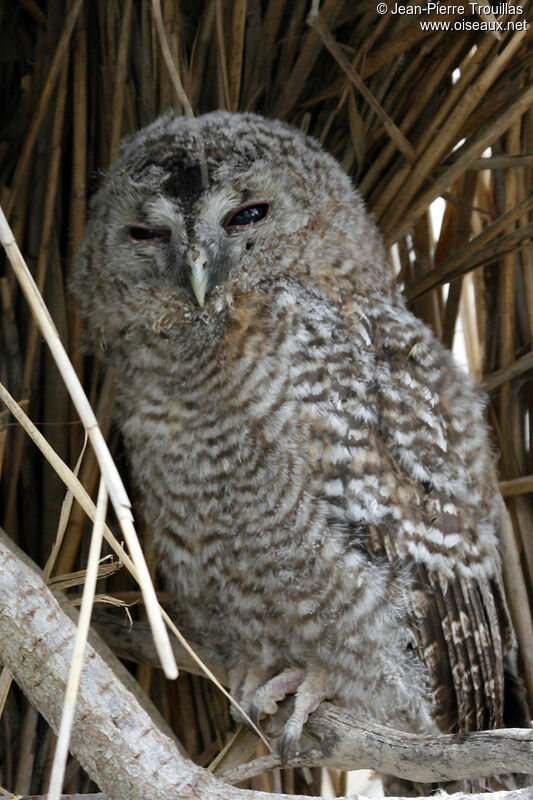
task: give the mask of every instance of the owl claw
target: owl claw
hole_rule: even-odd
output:
[[[291,755],[301,750],[300,740],[302,735],[303,727],[309,716],[330,694],[327,688],[327,680],[321,674],[309,674],[297,689],[293,714],[286,723],[280,746],[280,756],[282,763],[286,763]]]
[[[281,740],[280,749],[280,760],[283,765],[289,762],[290,755],[296,755],[300,748],[300,742],[303,726],[298,731],[298,726],[294,725],[292,729],[287,729],[290,723],[290,719],[286,726]]]

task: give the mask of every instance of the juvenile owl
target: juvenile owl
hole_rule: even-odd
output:
[[[498,549],[500,509],[480,400],[428,328],[408,312],[392,277],[378,232],[341,166],[312,139],[283,123],[254,115],[216,112],[190,120],[170,112],[128,140],[92,202],[89,225],[75,266],[74,286],[90,338],[115,378],[117,417],[155,541],[162,570],[185,629],[218,650],[228,667],[233,695],[254,718],[273,713],[284,695],[295,692],[295,707],[282,738],[283,753],[296,746],[308,715],[326,698],[376,720],[410,731],[466,731],[504,724],[504,684],[515,645],[502,590]]]

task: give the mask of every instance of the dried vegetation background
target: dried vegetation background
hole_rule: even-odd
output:
[[[532,29],[496,35],[482,31],[423,32],[418,15],[379,15],[373,2],[322,0],[318,16],[309,21],[310,0],[164,0],[161,13],[171,56],[195,114],[218,108],[254,111],[285,119],[319,139],[353,177],[378,222],[412,308],[450,348],[460,335],[471,373],[485,384],[501,484],[513,524],[504,544],[505,581],[519,641],[523,677],[533,700],[533,638],[529,599],[533,588],[533,456],[531,448],[533,343],[533,46]],[[73,257],[83,235],[88,198],[98,182],[98,174],[117,156],[120,137],[144,125],[170,106],[182,107],[162,54],[150,3],[145,0],[4,0],[0,10],[0,200],[57,326],[123,468],[124,458],[110,419],[111,390],[94,362],[85,363],[80,352],[80,322],[66,287]],[[1,274],[0,379],[63,459],[73,467],[81,452],[84,434],[7,263]],[[1,525],[42,566],[55,540],[65,488],[8,413],[0,407]],[[150,693],[196,763],[210,765],[234,731],[225,700],[208,681],[184,673],[176,683],[165,682],[159,671],[143,664],[130,666],[142,687]],[[16,687],[8,694],[0,721],[0,785],[21,795],[46,792],[55,737]],[[85,513],[75,504],[53,574],[62,576],[84,568],[87,546]],[[320,793],[319,772],[292,771],[253,779],[252,788]],[[135,588],[120,573],[98,587],[123,602],[137,599]],[[99,474],[92,452],[86,452],[79,475],[90,493],[95,494]],[[91,791],[90,781],[72,759],[66,786],[69,792]],[[443,224],[436,238],[429,208],[440,197]],[[501,17],[522,22],[533,15],[527,2],[521,15]],[[331,774],[335,791],[343,793],[343,776]],[[69,595],[79,597],[81,578],[73,578]],[[435,15],[424,20],[459,21],[464,17]],[[490,22],[492,18],[468,17],[469,21]],[[138,605],[131,614],[143,617]]]

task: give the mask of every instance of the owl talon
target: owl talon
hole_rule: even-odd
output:
[[[298,688],[293,713],[286,724],[280,746],[280,756],[282,763],[286,763],[291,755],[300,752],[301,748],[300,742],[304,725],[308,718],[310,713],[317,709],[321,702],[332,694],[328,690],[327,677],[318,673],[308,675]]]
[[[298,754],[300,747],[300,741],[302,730],[298,731],[296,726],[294,730],[288,730],[286,725],[281,741],[280,748],[280,759],[282,764],[288,763],[290,756]]]

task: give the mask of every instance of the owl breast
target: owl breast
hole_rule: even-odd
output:
[[[391,567],[371,562],[339,510],[336,490],[340,457],[333,444],[342,411],[342,381],[333,387],[323,355],[339,337],[327,305],[321,309],[316,297],[279,285],[275,303],[256,294],[241,298],[224,320],[206,322],[201,336],[182,325],[137,350],[127,363],[129,389],[121,399],[119,412],[135,478],[144,495],[146,515],[153,528],[161,568],[176,599],[177,616],[190,634],[215,646],[227,659],[229,668],[241,659],[258,661],[266,675],[292,667],[327,669],[334,658],[340,663],[330,694],[351,705],[374,696],[380,682],[384,718],[390,701],[408,721],[427,719],[423,671],[409,650],[410,636],[405,624],[404,576],[396,575]],[[359,669],[384,636],[391,646],[377,657],[372,675]],[[328,443],[314,431],[317,417],[328,418],[332,433]],[[365,384],[365,367],[350,369],[350,383]],[[403,665],[403,678],[398,680],[394,663]],[[127,356],[117,353],[123,369]]]

